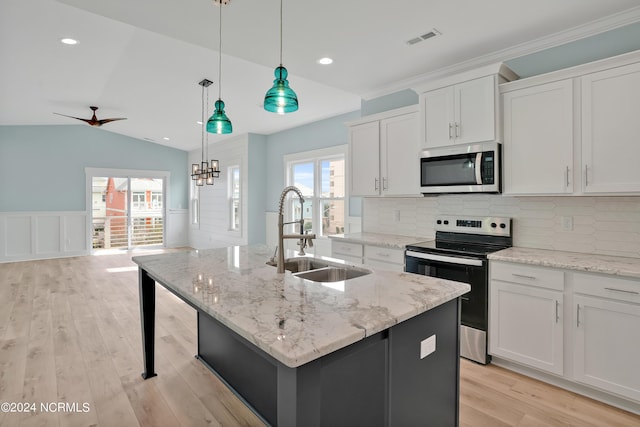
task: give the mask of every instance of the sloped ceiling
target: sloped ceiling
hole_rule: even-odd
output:
[[[436,74],[491,61],[508,59],[639,21],[640,11],[636,0],[540,0],[535,2],[514,0],[399,0],[392,2],[377,0],[324,1],[284,0],[283,32],[284,64],[290,71],[290,83],[300,98],[300,111],[284,116],[263,111],[262,100],[273,79],[273,68],[279,64],[279,2],[275,0],[234,0],[223,8],[222,87],[218,80],[218,7],[210,0],[29,0],[4,0],[0,5],[0,53],[3,59],[0,83],[0,125],[70,124],[75,122],[52,112],[90,118],[89,105],[99,105],[98,118],[125,117],[129,119],[105,125],[102,129],[186,150],[200,146],[201,87],[196,83],[206,77],[215,82],[209,89],[208,116],[220,88],[236,135],[249,132],[268,134],[358,109],[362,100],[404,89]],[[442,34],[412,46],[405,41],[435,29]],[[73,37],[80,42],[73,47],[59,43],[61,37]],[[317,58],[331,56],[335,62],[327,67],[317,64]],[[210,142],[229,137],[210,135]]]

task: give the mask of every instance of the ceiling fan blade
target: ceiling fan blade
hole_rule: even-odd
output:
[[[67,115],[59,113],[55,113],[55,112],[52,114],[60,115],[62,116],[71,118],[83,121],[89,124],[91,124],[92,120],[90,119],[81,118]]]
[[[98,121],[98,122],[100,125],[111,122],[121,120],[125,120],[128,118],[110,118],[108,119],[103,119]]]
[[[90,119],[81,118],[53,112],[55,114],[75,119],[80,120],[90,125],[95,127],[99,127],[107,123],[120,120],[125,120],[128,118],[113,118],[98,120],[95,113],[98,107],[92,106],[90,108],[93,112],[92,118]]]

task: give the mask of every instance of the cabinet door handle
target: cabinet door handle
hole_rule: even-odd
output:
[[[391,255],[388,253],[386,253],[378,252],[376,255],[380,257],[384,257],[387,258]]]
[[[640,294],[640,292],[620,289],[606,287],[603,289],[616,292],[620,292],[624,293],[637,295]]]
[[[456,138],[460,137],[461,131],[460,126],[458,122],[456,122],[455,125],[455,134]]]
[[[580,306],[581,305],[577,304],[577,312],[576,314],[577,322],[576,326],[579,327],[580,325]]]
[[[383,177],[382,180],[382,189],[384,190],[388,189],[388,179],[385,177]]]
[[[588,165],[585,165],[585,187],[588,186]]]
[[[449,139],[453,138],[452,137],[453,129],[453,123],[450,122],[449,125]]]
[[[523,278],[529,279],[536,280],[537,278],[533,276],[524,275],[520,274],[512,273],[513,276]]]
[[[566,166],[565,176],[566,180],[566,187],[569,187],[570,183],[569,178],[569,170],[570,172],[569,166]]]
[[[556,323],[560,322],[559,321],[559,303],[556,299],[555,304],[555,309]]]
[[[379,180],[378,178],[374,178],[374,189],[377,190],[379,189],[379,184],[378,186]]]

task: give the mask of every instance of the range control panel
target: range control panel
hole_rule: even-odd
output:
[[[446,215],[436,216],[434,229],[437,231],[444,231],[473,234],[493,235],[510,237],[512,228],[512,219],[508,217],[475,217]]]

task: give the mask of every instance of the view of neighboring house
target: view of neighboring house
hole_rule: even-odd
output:
[[[97,177],[93,179],[92,190],[93,248],[115,248],[142,245],[163,244],[164,211],[163,204],[163,184],[162,179]]]

